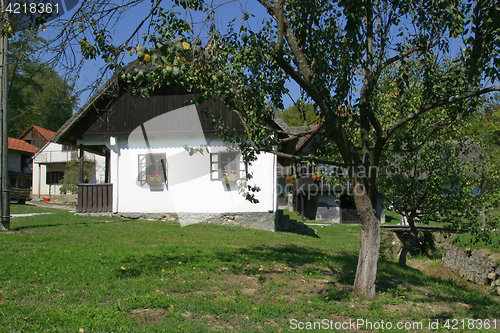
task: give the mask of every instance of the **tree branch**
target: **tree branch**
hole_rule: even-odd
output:
[[[416,46],[412,47],[405,51],[389,59],[385,62],[382,65],[379,71],[381,72],[384,69],[390,65],[402,59],[406,58],[412,54],[412,53],[426,50],[434,46],[434,44],[430,45],[422,46]]]
[[[441,100],[433,103],[427,104],[423,106],[417,111],[411,113],[405,117],[400,119],[393,124],[387,132],[387,138],[391,135],[400,127],[411,120],[416,118],[425,113],[433,109],[444,106],[454,104],[461,101],[469,98],[474,97],[480,96],[494,91],[500,91],[500,85],[483,88],[482,90],[470,91],[459,95],[455,95]]]
[[[307,82],[312,82],[312,70],[306,58],[299,45],[291,27],[290,23],[282,12],[280,17],[275,8],[266,0],[258,0],[266,9],[271,16],[278,22],[278,25],[283,24],[283,32],[292,52],[293,52],[294,56],[297,61],[297,65],[299,70],[300,75],[304,77]],[[279,22],[278,16],[281,20],[282,17],[282,22]]]
[[[295,155],[289,154],[273,150],[265,147],[258,148],[259,151],[264,152],[271,153],[273,154],[281,157],[293,159],[299,161],[306,161],[313,162],[330,165],[342,167],[347,167],[349,166],[344,163],[334,162],[329,160],[312,157],[313,156]]]

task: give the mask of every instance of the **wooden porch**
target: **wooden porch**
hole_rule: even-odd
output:
[[[111,183],[95,184],[80,183],[78,186],[78,198],[76,211],[79,213],[89,213],[108,212],[112,212],[113,206],[112,194],[113,192],[113,187]]]

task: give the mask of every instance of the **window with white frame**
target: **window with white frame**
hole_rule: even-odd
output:
[[[155,153],[153,154],[142,154],[138,156],[138,178],[140,182],[145,182],[149,184],[157,184],[159,185],[167,182],[166,153]]]
[[[216,153],[210,153],[210,176],[213,181],[220,180],[235,181],[247,178],[246,177],[247,169],[245,164],[242,159],[240,154],[236,152],[220,152]]]

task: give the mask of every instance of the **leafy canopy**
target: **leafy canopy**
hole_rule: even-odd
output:
[[[309,103],[298,103],[286,109],[278,115],[290,126],[302,126],[317,125],[320,123],[320,119],[315,109],[313,104]]]
[[[41,59],[37,57],[35,52],[39,44],[43,43],[43,39],[30,29],[15,35],[10,42],[8,58],[9,64],[8,108],[9,116],[9,136],[18,137],[30,126],[34,124],[56,132],[72,115],[73,110],[76,106],[77,98],[72,92],[72,86],[51,67]]]
[[[268,15],[262,23],[255,24],[251,13],[245,12],[222,29],[212,20],[219,5],[196,0],[176,2],[182,13],[154,6],[153,33],[144,35],[144,43],[137,48],[138,58],[144,65],[122,75],[123,81],[135,86],[135,92],[147,97],[162,85],[175,85],[179,90],[199,92],[206,98],[221,98],[230,109],[237,110],[245,130],[244,136],[223,125],[216,127],[224,138],[231,142],[239,142],[246,160],[260,152],[268,152],[286,157],[319,162],[329,158],[329,163],[364,168],[379,167],[384,159],[384,153],[403,136],[405,144],[427,141],[426,134],[435,128],[445,129],[476,111],[478,96],[500,90],[500,56],[500,9],[494,0],[464,2],[455,0],[421,1],[395,1],[345,0],[333,2],[324,0],[257,0]],[[274,116],[274,108],[283,109],[282,97],[289,92],[286,84],[290,80],[301,88],[301,100],[314,105],[324,122],[323,139],[336,143],[337,155],[320,151],[313,156],[292,156],[274,151],[274,146],[286,143],[289,138],[277,136],[269,123]],[[358,212],[363,222],[359,263],[353,291],[371,297],[375,296],[375,284],[380,244],[380,229],[374,206],[377,197],[377,174],[364,172],[362,176],[350,174],[353,184],[365,189],[354,196]],[[97,43],[89,48],[91,57],[109,49],[99,41],[108,39],[105,33],[97,37]],[[186,19],[185,12],[191,12],[206,19],[199,25]],[[123,45],[123,51],[136,52],[136,46]],[[205,48],[201,47],[200,36],[208,36]],[[418,60],[418,66],[408,60],[412,57]],[[198,27],[209,29],[199,34]],[[329,156],[338,156],[340,160],[335,160]],[[456,50],[453,45],[464,46]]]

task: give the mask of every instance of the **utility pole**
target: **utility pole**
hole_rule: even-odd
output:
[[[6,230],[10,229],[10,183],[8,171],[8,114],[7,110],[8,86],[8,72],[7,68],[8,62],[7,58],[8,46],[8,26],[9,26],[7,14],[4,10],[9,0],[1,0],[1,7],[2,27],[3,32],[0,36],[0,120],[0,139],[1,143],[0,152],[0,167],[1,171],[0,184],[1,189],[0,194],[1,217],[0,230]]]

